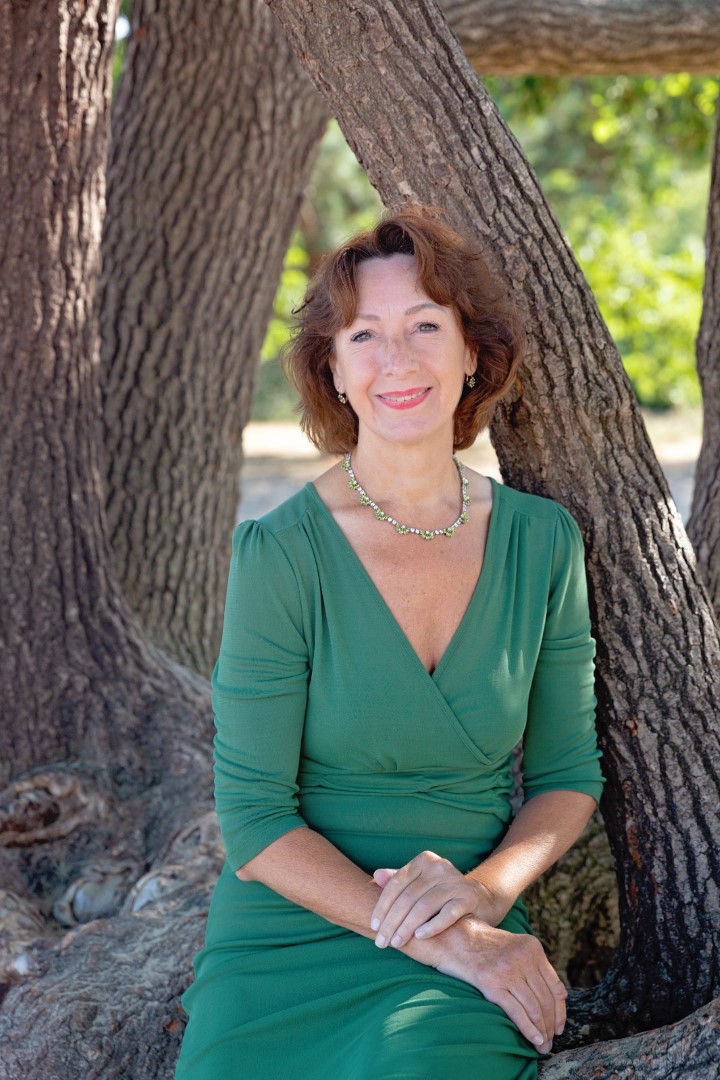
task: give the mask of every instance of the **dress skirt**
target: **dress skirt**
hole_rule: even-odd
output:
[[[500,1009],[467,984],[424,967],[393,948],[378,950],[371,940],[329,924],[327,936],[299,944],[297,926],[286,943],[279,937],[272,946],[244,952],[234,944],[243,916],[245,886],[260,892],[265,886],[239,881],[226,864],[213,896],[208,942],[195,961],[196,978],[181,1000],[191,1019],[184,1038],[177,1080],[433,1080],[532,1080],[536,1075],[537,1052]],[[501,926],[519,933],[531,932],[524,911],[517,905]]]

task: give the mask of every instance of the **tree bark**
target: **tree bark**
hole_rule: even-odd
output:
[[[586,543],[592,619],[598,646],[596,673],[600,734],[607,782],[603,811],[618,872],[622,938],[612,968],[599,987],[575,994],[564,1045],[601,1037],[615,1037],[682,1019],[720,993],[719,957],[714,944],[720,911],[717,886],[719,863],[717,717],[720,694],[720,639],[681,521],[651,447],[626,374],[585,281],[521,151],[475,77],[431,0],[367,0],[320,8],[306,0],[271,0],[271,5],[387,206],[429,202],[446,208],[457,225],[473,233],[523,304],[530,341],[529,354],[513,393],[498,408],[490,431],[506,483],[556,499],[568,507],[581,525]]]
[[[481,74],[527,75],[660,74],[680,72],[715,75],[720,68],[720,11],[714,0],[508,0],[500,5],[494,0],[442,0],[441,6],[471,65]]]
[[[636,1080],[712,1080],[718,1076],[718,1032],[720,1025],[720,999],[716,999],[678,1023],[618,1040],[600,1043],[554,1055],[539,1065],[539,1077],[543,1080]]]
[[[696,345],[697,367],[703,397],[703,439],[695,472],[691,515],[687,524],[687,531],[696,555],[700,574],[706,585],[716,617],[720,623],[720,470],[718,466],[720,459],[720,105],[719,101],[706,232],[706,261],[702,316]]]
[[[21,980],[11,975],[0,1014],[1,1074],[3,1080],[34,1080],[39,1074],[52,1080],[85,1080],[90,1077],[131,1080],[172,1080],[186,1018],[178,999],[188,984],[192,959],[203,943],[210,894],[225,857],[215,813],[210,811],[195,823],[178,831],[158,853],[156,866],[136,882],[114,918],[99,919],[69,931],[57,946],[35,939],[18,958],[32,977]]]
[[[65,983],[62,1003],[48,996],[46,987],[74,970],[64,928],[89,922],[100,937],[112,923],[91,921],[118,911],[131,886],[150,869],[158,873],[169,836],[188,819],[210,805],[212,723],[207,685],[144,642],[123,603],[111,567],[99,466],[99,338],[95,308],[99,269],[115,5],[107,0],[94,0],[82,5],[4,2],[0,3],[0,86],[3,104],[3,136],[0,146],[0,243],[5,271],[0,294],[0,475],[5,486],[0,563],[3,597],[0,620],[0,982],[3,1077],[37,1075],[39,1042],[55,1038],[68,1020],[62,1010],[72,998],[76,1015],[97,1007],[107,1024],[108,1011],[88,1002],[115,994],[105,967],[103,988],[91,974]],[[8,1065],[21,1030],[30,1034],[22,1064]],[[80,1077],[92,1073],[68,1064],[46,1075]],[[56,1051],[71,1062],[75,1053],[72,1037]],[[165,957],[166,966],[188,973],[182,958]],[[96,1060],[109,1045],[106,1033],[93,1050]],[[148,934],[148,922],[135,919],[135,934]],[[86,972],[93,971],[93,952],[85,953]],[[117,1017],[124,1007],[116,994]]]
[[[305,183],[326,121],[326,108],[264,4],[251,0],[185,4],[178,0],[141,0],[133,6],[133,29],[113,116],[101,290],[102,384],[107,514],[115,563],[125,597],[151,639],[189,666],[208,675],[217,656],[230,547],[228,539],[238,506],[242,431],[249,415],[256,365]]]

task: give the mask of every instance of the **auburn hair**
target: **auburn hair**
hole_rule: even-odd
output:
[[[525,340],[521,319],[515,305],[477,247],[443,221],[443,211],[429,206],[416,206],[385,216],[370,230],[359,233],[326,256],[308,286],[302,304],[294,310],[295,330],[281,352],[282,369],[300,396],[301,428],[320,451],[345,454],[357,445],[358,419],[351,406],[339,402],[330,365],[334,350],[334,336],[354,320],[357,308],[357,268],[364,260],[408,253],[416,258],[419,285],[434,302],[456,310],[466,342],[479,359],[472,390],[465,384],[454,417],[454,448],[466,449],[489,423],[495,405],[511,388],[522,360]]]

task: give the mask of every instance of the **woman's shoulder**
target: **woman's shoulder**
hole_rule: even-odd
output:
[[[550,497],[524,491],[505,485],[501,485],[505,505],[524,516],[526,527],[520,530],[520,541],[525,547],[551,559],[554,565],[585,556],[585,543],[580,525],[570,510],[560,502]]]
[[[302,525],[303,520],[312,508],[311,484],[306,484],[301,489],[275,507],[256,519],[254,523],[270,534],[276,537],[283,533],[296,529]]]
[[[307,544],[307,531],[304,526],[305,517],[313,511],[314,505],[310,483],[272,509],[259,517],[242,520],[236,525],[233,534],[233,550],[242,552],[247,559],[253,555],[264,560],[295,561]]]

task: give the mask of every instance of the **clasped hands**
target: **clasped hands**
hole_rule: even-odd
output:
[[[371,917],[371,929],[376,932],[375,944],[382,948],[389,945],[399,949],[413,942],[438,938],[438,951],[432,967],[474,985],[487,999],[502,1008],[526,1038],[544,1053],[549,1052],[554,1034],[561,1034],[565,1023],[566,990],[547,958],[538,940],[531,935],[510,933],[497,928],[512,904],[495,897],[481,882],[466,877],[447,860],[425,850],[400,869],[382,868],[375,871],[373,877],[382,890]]]

